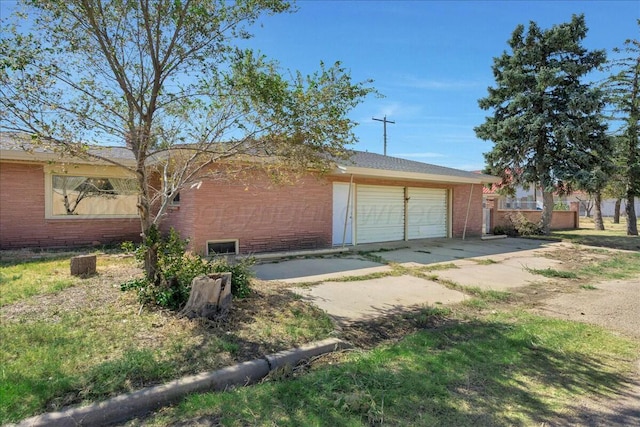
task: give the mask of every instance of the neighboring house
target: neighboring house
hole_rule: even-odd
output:
[[[504,196],[498,193],[501,185],[497,183],[483,189],[483,204],[486,208],[487,200],[492,200],[494,208],[502,210],[542,210],[542,193],[536,188],[534,184],[525,185],[516,187],[514,196]]]
[[[203,254],[214,252],[251,253],[303,249],[438,237],[480,236],[482,232],[482,185],[497,182],[495,177],[371,153],[355,152],[350,160],[337,162],[335,170],[328,175],[320,176],[311,172],[293,183],[284,185],[274,184],[265,174],[256,172],[241,179],[204,180],[181,191],[179,199],[171,206],[162,224],[163,231],[173,227],[190,240],[190,249]],[[98,162],[64,158],[46,150],[25,151],[5,134],[0,141],[0,248],[77,246],[140,239],[140,224],[136,212],[135,180],[120,168]],[[95,151],[126,163],[134,161],[127,149],[95,147]]]
[[[503,228],[512,226],[509,216],[515,211],[522,213],[529,221],[536,223],[540,222],[542,211],[542,192],[532,184],[517,187],[514,196],[504,196],[499,193],[500,183],[483,188],[484,228],[485,233],[492,233],[495,227]],[[555,203],[564,205],[562,210],[554,208],[550,229],[572,229],[579,228],[579,206],[578,202],[554,195]]]
[[[593,197],[586,193],[582,192],[575,192],[570,195],[563,197],[562,201],[568,205],[572,202],[579,202],[580,216],[593,216],[595,212],[593,205],[594,205]],[[603,199],[601,202],[601,210],[603,217],[613,217],[615,212],[616,199]],[[626,200],[622,199],[620,206],[620,215],[625,217]],[[640,199],[636,198],[635,201],[635,212],[640,213]]]
[[[488,188],[483,189],[484,205],[488,199],[494,199],[496,208],[503,210],[542,210],[542,192],[535,185],[531,184],[528,186],[518,187],[514,196],[510,197],[497,194],[495,185]],[[554,202],[568,210],[573,202],[579,203],[579,212],[581,216],[594,215],[593,204],[593,197],[586,193],[581,191],[576,191],[568,195],[561,195],[554,194]],[[614,216],[616,199],[603,199],[601,203],[602,216],[609,217]],[[625,211],[626,201],[622,199],[620,212],[624,217]],[[640,199],[635,199],[635,208],[636,212],[640,212]]]

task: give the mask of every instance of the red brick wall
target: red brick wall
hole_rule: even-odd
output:
[[[140,241],[140,223],[138,219],[93,219],[89,220],[69,219],[45,219],[45,195],[44,166],[40,164],[28,164],[0,162],[0,249],[35,247],[56,247],[89,245],[97,243],[105,244],[129,240]]]
[[[193,235],[193,219],[195,208],[195,198],[192,190],[186,189],[180,190],[180,202],[176,205],[170,206],[160,222],[160,230],[166,234],[172,227],[184,238],[191,238]]]
[[[579,228],[579,213],[576,211],[553,211],[551,224],[550,227],[552,230],[571,229]],[[493,210],[492,227],[501,226],[509,226],[510,222],[506,219],[506,215],[518,212],[522,213],[528,220],[536,224],[540,222],[542,211],[524,210],[517,211],[511,210]]]
[[[482,233],[482,185],[478,184],[474,184],[472,189],[472,184],[466,184],[462,185],[457,185],[453,186],[452,205],[452,233],[453,237],[463,237],[463,233],[467,237],[480,237]],[[465,230],[465,220],[466,222],[466,233]]]
[[[291,184],[281,185],[273,184],[265,175],[257,174],[251,179],[246,179],[241,182],[234,180],[203,181],[199,188],[193,188],[181,192],[180,207],[169,212],[166,218],[165,229],[172,225],[185,237],[190,237],[192,250],[199,253],[204,253],[207,240],[238,239],[241,253],[320,248],[331,246],[332,221],[332,187],[329,182],[310,176],[304,177]]]
[[[256,174],[252,179],[236,180],[205,180],[200,186],[183,190],[180,196],[180,205],[169,210],[162,224],[162,229],[166,231],[172,227],[191,240],[191,249],[198,253],[204,253],[207,240],[239,239],[240,253],[252,253],[330,247],[332,239],[332,182],[349,182],[349,176],[320,178],[307,176],[292,184],[282,185],[272,184],[266,175]],[[387,185],[449,189],[452,195],[452,229],[454,237],[462,237],[471,185],[451,185],[368,178],[355,178],[354,183],[372,185]],[[467,237],[480,236],[482,228],[482,191],[480,185],[474,185],[466,233]]]

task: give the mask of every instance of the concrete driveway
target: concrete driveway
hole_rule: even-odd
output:
[[[444,279],[466,287],[478,287],[485,290],[507,290],[546,280],[541,276],[530,273],[529,269],[556,268],[560,262],[541,256],[547,251],[554,250],[567,244],[516,238],[489,240],[473,240],[435,239],[372,245],[360,245],[347,254],[307,257],[255,265],[256,276],[261,279],[290,283],[293,291],[301,295],[341,322],[357,321],[398,312],[416,306],[458,303],[468,298],[466,294],[446,287],[440,283],[408,274],[392,276],[394,264],[416,270],[425,270],[435,264],[450,264],[449,268],[433,271],[440,280]],[[310,286],[294,286],[303,283]]]

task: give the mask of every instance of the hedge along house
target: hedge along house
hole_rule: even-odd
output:
[[[482,184],[499,181],[494,177],[366,152],[355,152],[349,160],[336,162],[333,172],[322,176],[311,172],[286,184],[275,184],[266,173],[257,171],[215,179],[203,179],[182,190],[165,215],[161,227],[166,232],[172,227],[189,240],[193,252],[209,255],[216,253],[251,253],[319,248],[440,237],[470,237],[482,234]],[[56,154],[42,149],[26,151],[4,134],[0,142],[0,248],[73,246],[139,239],[140,227],[136,209],[135,180],[120,168],[97,162],[75,159],[62,159]],[[115,158],[120,162],[134,162],[130,152],[122,148],[95,147],[97,153]]]

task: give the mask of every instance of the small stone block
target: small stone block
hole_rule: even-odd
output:
[[[80,255],[80,256],[71,257],[70,270],[72,276],[88,276],[96,274],[96,265],[97,259],[96,255]]]

